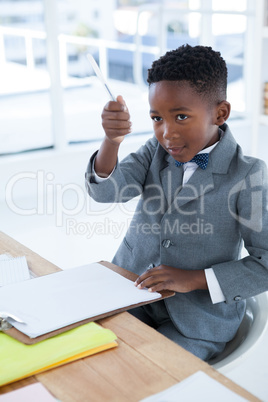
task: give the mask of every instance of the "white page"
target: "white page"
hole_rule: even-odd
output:
[[[9,260],[13,258],[14,257],[9,256],[11,255],[5,254],[0,254],[0,261],[5,260]]]
[[[18,282],[24,281],[30,279],[30,275],[26,259],[23,255],[23,257],[11,258],[5,255],[1,255],[0,262],[0,286],[3,286]]]
[[[144,399],[140,402],[176,402],[180,401],[187,402],[226,402],[246,402],[247,400],[241,396],[235,393],[202,371],[199,371],[177,384],[161,392]]]
[[[1,310],[9,314],[13,314],[26,323],[26,324],[19,323],[10,318],[7,320],[16,328],[30,337],[34,338],[38,336],[73,323],[121,308],[142,302],[155,300],[162,296],[158,293],[152,293],[145,289],[141,290],[134,286],[133,282],[127,279],[98,263],[95,263],[83,266],[32,279],[32,280],[10,285],[0,288],[0,302]]]
[[[7,393],[3,395],[0,395],[0,402],[37,402],[35,401],[42,402],[52,402],[59,401],[58,399],[54,398],[46,388],[40,383],[35,383]]]

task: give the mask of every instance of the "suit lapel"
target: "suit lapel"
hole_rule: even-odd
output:
[[[163,195],[167,204],[166,207],[169,208],[172,204],[174,200],[174,196],[179,193],[182,187],[183,170],[182,166],[176,167],[174,158],[167,154],[165,159],[165,163],[163,168],[160,172],[160,180],[162,187],[163,191]]]
[[[189,180],[184,186],[181,190],[176,196],[176,207],[184,205],[202,196],[206,193],[212,191],[214,188],[214,181],[212,173],[212,168],[208,166],[205,171],[198,167]]]
[[[160,178],[167,204],[167,213],[174,209],[174,202],[176,202],[176,207],[184,205],[191,201],[200,197],[214,189],[214,174],[225,174],[228,172],[229,166],[237,148],[237,144],[227,125],[226,124],[223,128],[225,132],[219,143],[210,153],[208,167],[204,170],[198,167],[187,183],[182,189],[183,167],[177,167],[173,158],[167,154],[164,167],[160,172]]]

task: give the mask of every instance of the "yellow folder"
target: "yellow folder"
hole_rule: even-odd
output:
[[[26,345],[11,337],[4,333],[0,333],[0,386],[4,385],[58,366],[99,352],[117,346],[116,335],[110,330],[102,327],[94,322],[91,322],[35,344],[30,345]]]

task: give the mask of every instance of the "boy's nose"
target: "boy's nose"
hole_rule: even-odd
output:
[[[173,126],[175,125],[170,124],[166,124],[164,128],[164,130],[163,137],[168,140],[170,140],[179,136],[178,132],[176,131],[176,127]]]

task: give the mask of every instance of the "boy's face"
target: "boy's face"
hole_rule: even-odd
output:
[[[150,115],[153,121],[153,126],[156,138],[165,150],[176,160],[182,162],[186,162],[190,160],[200,151],[218,141],[217,106],[214,107],[208,104],[203,98],[196,94],[186,81],[181,82],[173,81],[161,81],[150,85],[149,92]]]

